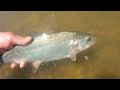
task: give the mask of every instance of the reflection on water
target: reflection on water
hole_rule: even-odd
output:
[[[44,63],[35,74],[32,73],[30,68],[32,68],[29,66],[24,69],[21,69],[17,68],[14,70],[10,69],[10,68],[9,64],[2,65],[0,68],[0,78],[14,78],[12,79],[21,78],[29,78],[33,79],[42,78],[56,78],[94,78],[120,78],[120,55],[119,57],[120,51],[120,35],[119,37],[120,31],[119,32],[120,26],[120,24],[119,26],[120,20],[120,12],[92,12],[88,11],[90,12],[84,11],[86,12],[79,11],[77,12],[73,11],[69,12],[65,11],[59,12],[55,12],[51,11],[47,12],[25,12],[27,11],[21,12],[14,12],[8,11],[10,12],[5,12],[1,11],[0,14],[0,30],[1,32],[6,31],[10,31],[20,35],[26,36],[31,35],[31,33],[42,32],[46,32],[67,31],[79,31],[91,33],[95,35],[97,40],[95,45],[91,48],[77,55],[77,62],[74,62],[69,59],[57,61],[56,62]],[[89,59],[90,60],[85,60],[84,56],[87,55]]]

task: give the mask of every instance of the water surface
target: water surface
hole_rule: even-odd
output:
[[[95,35],[97,40],[95,45],[93,47],[78,55],[77,56],[78,61],[73,63],[70,59],[62,60],[55,62],[41,65],[41,66],[38,71],[34,74],[31,71],[29,66],[24,69],[15,68],[17,69],[15,70],[11,69],[9,64],[6,64],[0,67],[0,79],[5,78],[3,79],[12,78],[14,79],[19,78],[38,79],[43,78],[47,79],[66,78],[88,79],[93,78],[91,79],[102,78],[120,78],[120,12],[118,11],[114,12],[100,11],[68,11],[60,11],[56,12],[52,11],[46,12],[48,11],[31,12],[21,11],[15,12],[17,11],[11,11],[5,12],[1,11],[0,14],[0,31],[2,32],[6,31],[10,31],[20,35],[27,36],[31,35],[31,33],[44,32],[65,31],[78,31],[87,32]],[[88,61],[85,60],[83,56],[87,55],[89,59]]]

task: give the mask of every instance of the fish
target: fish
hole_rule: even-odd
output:
[[[76,61],[76,57],[77,53],[83,52],[82,51],[87,49],[94,45],[95,41],[96,43],[96,37],[91,34],[84,32],[74,32],[70,31],[72,32],[61,32],[47,33],[43,33],[37,34],[33,36],[32,35],[33,41],[31,43],[25,46],[16,46],[3,54],[2,57],[3,62],[6,63],[15,63],[20,64],[21,61],[25,62],[29,62],[33,63],[33,73],[35,73],[39,67],[39,66],[42,62],[53,61],[62,59],[66,58],[70,58],[71,60]]]

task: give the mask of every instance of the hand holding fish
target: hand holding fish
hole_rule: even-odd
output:
[[[28,44],[31,40],[33,38],[29,37],[24,37],[17,35],[13,34],[15,33],[9,32],[0,32],[0,53],[3,53],[12,48],[13,48],[14,45],[24,45]],[[11,68],[14,68],[15,65],[13,64],[11,64]]]
[[[11,68],[15,68],[17,64],[22,68],[24,67],[26,63],[31,63],[32,65],[33,73],[35,73],[39,67],[41,63],[46,62],[58,60],[66,58],[71,58],[71,60],[76,61],[76,57],[77,53],[81,53],[80,52],[89,48],[93,45],[94,45],[95,41],[96,41],[95,36],[92,35],[87,33],[81,32],[57,32],[55,33],[48,33],[50,34],[44,33],[42,35],[42,33],[32,36],[31,36],[33,40],[32,40],[31,44],[24,46],[17,46],[6,52],[2,55],[2,59],[4,62],[5,63],[12,63],[11,66]],[[5,35],[4,33],[0,35],[1,40],[0,40],[3,44],[1,44],[2,49],[5,50],[12,47],[14,43],[15,44],[20,45],[24,45],[31,39],[29,38],[25,38],[20,36],[16,36],[16,35],[10,33],[10,35],[6,33]],[[3,42],[4,39],[4,43]],[[3,47],[4,45],[4,49]]]

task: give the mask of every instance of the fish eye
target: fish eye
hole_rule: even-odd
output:
[[[91,41],[91,37],[88,37],[86,41],[87,42]]]

